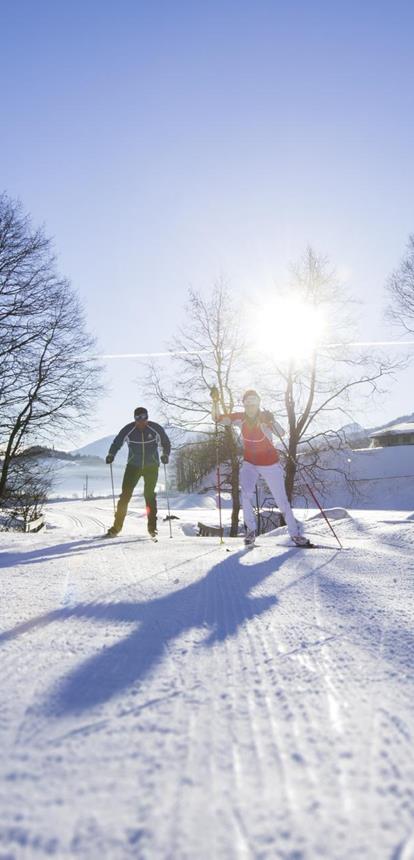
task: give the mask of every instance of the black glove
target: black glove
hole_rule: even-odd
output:
[[[213,386],[210,390],[210,395],[211,399],[215,402],[218,402],[219,400],[219,392],[217,387],[215,386]]]
[[[165,464],[164,465],[168,464],[169,460],[169,456],[166,454],[162,454],[160,460],[161,458],[161,463]]]
[[[108,454],[106,457],[105,461],[108,465],[112,463],[114,459],[114,456],[112,454]]]

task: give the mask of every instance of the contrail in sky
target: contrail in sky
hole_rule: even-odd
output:
[[[203,354],[212,352],[212,350],[206,349],[194,351],[183,350],[179,351],[154,352],[126,353],[109,354],[95,355],[94,358],[107,360],[116,359],[133,359],[159,357],[170,357],[182,355],[187,356]],[[336,347],[338,346],[359,347],[406,346],[414,345],[414,340],[409,341],[370,341],[343,343],[337,343],[321,344],[322,347]]]
[[[181,351],[154,352],[117,354],[109,354],[95,355],[94,358],[103,359],[125,359],[138,358],[161,357],[165,357],[183,355],[197,355],[211,352],[211,350],[203,349],[204,350],[190,351],[185,350]]]
[[[342,346],[360,347],[369,346],[404,346],[413,345],[414,341],[367,341],[363,342],[336,343],[327,344],[324,345],[330,347],[337,346]]]

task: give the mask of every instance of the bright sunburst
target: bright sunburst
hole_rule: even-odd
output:
[[[322,337],[325,327],[325,322],[322,310],[295,297],[284,297],[267,303],[261,310],[256,313],[253,326],[253,335],[255,343],[262,352],[268,353],[279,360],[304,359],[312,354]]]

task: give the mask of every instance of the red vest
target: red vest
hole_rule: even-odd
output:
[[[243,442],[243,450],[244,460],[255,465],[272,465],[279,462],[279,455],[271,440],[272,436],[270,424],[263,419],[259,414],[258,420],[252,425],[246,418],[245,413],[231,413],[225,417],[230,419],[232,424],[240,429]]]

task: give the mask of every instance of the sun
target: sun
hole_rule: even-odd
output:
[[[288,296],[267,302],[254,316],[252,331],[255,346],[262,352],[269,354],[280,360],[304,360],[313,353],[323,337],[326,322],[321,308],[308,303],[295,297]]]

